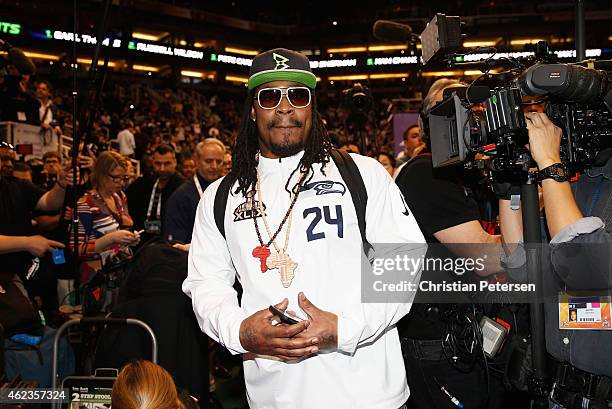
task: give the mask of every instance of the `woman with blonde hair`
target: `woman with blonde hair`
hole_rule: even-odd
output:
[[[91,177],[92,189],[79,199],[77,209],[79,221],[78,227],[79,255],[87,261],[86,265],[91,269],[98,270],[107,259],[123,252],[131,253],[126,246],[133,245],[139,242],[139,234],[128,230],[134,225],[128,211],[126,197],[122,190],[123,186],[129,180],[127,159],[116,152],[104,151],[96,160]],[[74,242],[72,232],[70,238],[70,248],[74,251]]]
[[[138,361],[133,363],[129,363],[123,367],[114,384],[112,391],[112,409],[184,409],[184,405],[180,402],[175,384],[170,374],[162,367],[149,361]]]

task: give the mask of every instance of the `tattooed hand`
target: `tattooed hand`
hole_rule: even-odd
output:
[[[308,339],[314,337],[319,340],[318,346],[321,351],[337,350],[337,315],[320,309],[310,302],[301,291],[298,296],[298,303],[301,309],[308,314],[311,321],[309,326],[303,332],[296,335],[296,339]]]
[[[296,362],[308,356],[319,352],[318,344],[320,340],[315,336],[303,336],[299,338],[292,338],[303,331],[311,324],[310,320],[305,320],[293,325],[273,325],[272,320],[276,317],[267,309],[259,311],[242,321],[240,328],[240,342],[243,348],[250,352],[262,355],[275,356],[286,362]],[[287,308],[288,300],[285,299],[280,303],[275,306],[283,311]]]

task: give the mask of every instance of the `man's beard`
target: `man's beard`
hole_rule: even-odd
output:
[[[174,173],[174,172],[172,173],[158,173],[157,176],[160,180],[165,180],[163,181],[169,180]]]
[[[287,157],[292,156],[304,149],[304,142],[302,141],[294,142],[290,142],[287,137],[281,143],[277,143],[271,142],[270,149],[272,153],[279,157]]]
[[[270,151],[275,155],[279,157],[287,157],[292,156],[304,149],[305,145],[305,140],[303,139],[293,142],[290,139],[291,129],[286,129],[286,134],[279,143],[273,142],[275,141],[270,141]],[[291,125],[301,129],[304,127],[304,123],[300,121],[294,119],[290,119]],[[268,126],[269,131],[276,126],[277,126],[278,122],[273,120]]]

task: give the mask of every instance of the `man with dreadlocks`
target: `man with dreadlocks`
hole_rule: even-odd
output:
[[[395,323],[410,310],[412,298],[403,302],[363,303],[361,297],[361,257],[364,253],[363,243],[411,243],[410,257],[421,258],[427,249],[423,237],[399,190],[386,171],[376,160],[358,155],[350,155],[367,193],[364,234],[351,189],[332,157],[331,143],[317,110],[314,92],[316,81],[307,58],[299,53],[285,49],[275,49],[258,55],[253,59],[248,84],[249,91],[233,156],[233,169],[228,175],[210,185],[199,202],[189,256],[189,272],[182,289],[192,298],[194,310],[203,331],[235,354],[243,354],[247,397],[252,408],[365,408],[396,409],[403,406],[409,395]],[[218,198],[227,182],[231,191],[222,209],[223,228],[218,223]],[[301,320],[296,324],[278,323],[281,316],[272,312],[271,305]],[[236,275],[244,290],[240,306],[233,286]],[[418,281],[420,273],[403,277],[409,281]]]

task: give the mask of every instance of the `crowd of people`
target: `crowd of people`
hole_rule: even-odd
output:
[[[232,152],[239,130],[239,105],[233,97],[205,96],[197,103],[188,96],[178,97],[178,93],[162,90],[145,94],[137,104],[115,92],[104,91],[91,131],[79,160],[82,174],[78,211],[81,221],[78,230],[79,253],[92,270],[99,269],[104,259],[117,254],[122,245],[139,243],[139,233],[150,234],[162,233],[161,226],[169,207],[168,228],[163,237],[181,243],[188,243],[194,219],[182,221],[178,215],[193,213],[198,201],[196,194],[218,178],[228,174],[232,166]],[[7,104],[1,112],[4,119],[39,125],[42,132],[53,132],[59,136],[73,133],[70,90],[53,86],[51,81],[42,79],[35,81],[27,76],[20,76],[18,96],[11,98],[20,102],[15,109]],[[385,116],[390,99],[382,97],[375,105],[364,124],[367,137],[366,155],[376,158],[392,176],[400,165],[419,153],[424,146],[417,123],[405,129],[401,152],[395,156],[393,138]],[[27,160],[5,141],[2,150],[3,174],[31,182],[44,190],[51,189],[71,159],[65,156],[67,150],[47,151],[42,158],[31,157]],[[350,119],[350,109],[327,97],[322,105],[327,107],[321,116],[335,145],[346,152],[359,153],[364,149],[356,135],[355,125]],[[43,236],[61,238],[60,230],[65,230],[71,213],[65,212],[49,215],[33,214],[33,225]],[[52,308],[67,295],[61,290],[58,299],[46,300],[44,305]],[[19,121],[20,108],[26,113],[26,121]],[[169,200],[175,190],[179,190],[173,201]],[[65,233],[64,238],[74,237]]]
[[[251,407],[280,407],[490,408],[529,407],[525,374],[510,373],[512,368],[531,366],[514,352],[530,335],[530,313],[525,304],[479,303],[462,291],[453,302],[431,301],[420,290],[381,304],[363,301],[360,257],[375,254],[451,259],[471,257],[474,251],[456,244],[491,246],[493,252],[475,281],[504,282],[525,277],[526,259],[521,218],[514,188],[493,183],[485,201],[474,186],[493,179],[479,171],[476,185],[470,185],[463,167],[434,168],[427,122],[432,107],[443,99],[445,90],[468,85],[457,80],[441,79],[433,83],[423,101],[419,122],[404,130],[402,150],[395,156],[383,110],[372,109],[366,122],[366,147],[361,146],[347,108],[316,100],[316,79],[305,56],[291,50],[277,49],[255,56],[249,73],[247,101],[243,108],[234,99],[211,95],[198,104],[165,91],[158,98],[151,94],[137,105],[106,95],[78,158],[78,173],[73,175],[70,160],[58,151],[48,151],[39,160],[23,161],[9,142],[1,145],[0,210],[0,262],[22,279],[44,313],[52,317],[76,289],[115,259],[129,258],[151,238],[160,239],[187,257],[182,290],[190,298],[199,329],[233,354],[242,354],[247,397]],[[560,157],[561,131],[542,112],[525,112],[530,151],[541,186],[542,206],[550,243],[543,282],[555,292],[608,289],[609,244],[610,150],[602,150],[599,165],[582,174],[573,191]],[[553,404],[570,409],[588,398],[598,405],[611,401],[612,369],[609,333],[577,327],[578,308],[603,311],[593,296],[575,298],[564,325],[560,303],[546,301],[546,339],[552,365],[589,387],[568,389],[558,374],[550,396]],[[143,362],[123,368],[113,392],[113,406],[129,408],[134,380],[152,376],[150,389],[162,392],[169,408],[183,406],[165,372]],[[54,99],[50,82],[36,82],[36,96],[21,97],[20,107],[30,109],[42,131],[62,134],[71,120],[64,100]],[[509,335],[499,356],[486,355],[479,323],[486,318],[508,324]],[[413,285],[420,280],[442,283],[464,279],[453,271],[423,271],[419,268],[406,279]],[[79,270],[71,270],[62,253],[79,255]],[[378,254],[376,243],[400,243]],[[69,203],[67,191],[79,198],[75,210]],[[602,355],[589,351],[589,345],[599,345]],[[582,266],[594,266],[587,275]],[[25,95],[27,81],[20,88]]]
[[[9,270],[21,272],[27,270],[37,259],[37,271],[24,282],[29,295],[52,326],[61,318],[61,306],[75,302],[79,287],[95,278],[97,272],[114,260],[131,257],[139,246],[149,239],[160,235],[181,250],[188,252],[200,196],[209,185],[232,170],[232,153],[239,131],[240,120],[234,99],[215,96],[203,97],[204,103],[194,104],[187,97],[180,99],[166,90],[155,103],[153,93],[145,97],[137,105],[110,92],[104,93],[89,137],[80,144],[78,186],[68,193],[62,205],[52,209],[27,206],[20,209],[19,219],[23,233],[30,245],[18,249],[20,262]],[[17,147],[3,141],[0,148],[3,182],[11,180],[14,188],[22,191],[23,201],[31,202],[44,193],[67,185],[72,158],[66,156],[68,149],[49,149],[39,158],[19,154]],[[17,99],[22,104],[16,109],[0,111],[4,119],[40,126],[40,133],[54,133],[60,142],[63,134],[73,135],[70,90],[53,86],[51,81],[22,78]],[[391,134],[377,126],[385,112],[373,113],[365,127],[369,135],[367,153],[380,161],[392,176],[396,165]],[[360,153],[359,141],[347,136],[355,130],[348,120],[348,108],[335,106],[330,102],[324,119],[338,147],[348,152]],[[400,164],[412,155],[421,142],[408,135],[419,128],[415,125],[406,130],[404,148],[397,159]],[[74,223],[69,196],[78,195],[76,211],[78,223]],[[56,264],[51,254],[63,252],[67,262]],[[212,357],[210,371],[224,371],[223,367],[217,367]],[[79,268],[74,269],[73,254],[78,254]],[[20,121],[20,109],[27,112],[25,121]],[[390,150],[386,153],[374,147],[378,144]],[[104,303],[100,309],[107,310],[110,306]],[[214,379],[211,375],[211,388],[214,389]]]

